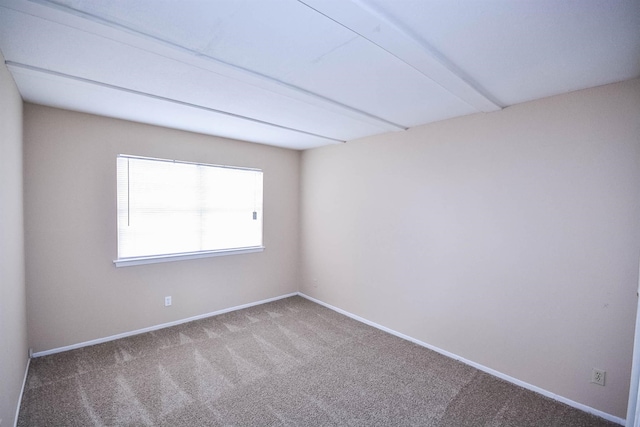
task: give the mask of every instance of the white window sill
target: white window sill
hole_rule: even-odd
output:
[[[262,246],[257,246],[255,247],[240,248],[230,249],[187,253],[173,254],[159,255],[139,257],[120,258],[113,261],[116,267],[124,267],[138,265],[158,263],[178,261],[221,256],[242,254],[258,252],[262,252],[265,248]]]

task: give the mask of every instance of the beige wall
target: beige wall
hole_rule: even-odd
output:
[[[0,418],[3,426],[13,424],[28,357],[25,294],[24,234],[23,219],[23,174],[22,141],[23,108],[22,101],[14,82],[5,65],[3,57],[0,53]]]
[[[25,104],[25,208],[29,335],[30,346],[37,352],[96,339],[298,291],[298,258],[299,152],[207,136],[34,105]],[[116,255],[116,157],[119,153],[209,163],[260,168],[264,170],[264,252],[167,263],[116,268],[112,262]],[[173,306],[164,308],[164,296],[173,296]]]
[[[330,304],[523,381],[624,419],[629,383],[640,248],[640,81],[635,80],[517,105],[495,113],[469,116],[344,144],[305,151],[302,156],[301,217],[304,292]],[[607,370],[606,387],[588,383],[593,367]]]

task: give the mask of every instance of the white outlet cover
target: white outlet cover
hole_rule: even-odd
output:
[[[166,296],[165,299],[165,306],[171,306],[172,304],[172,297],[170,296]]]
[[[605,385],[606,375],[606,371],[594,368],[592,372],[591,382],[595,384],[603,386]]]

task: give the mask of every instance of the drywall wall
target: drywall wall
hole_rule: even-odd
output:
[[[25,292],[24,236],[23,215],[23,164],[22,149],[23,103],[15,84],[4,63],[4,59],[0,53],[0,418],[3,426],[13,424],[28,358]]]
[[[25,111],[25,196],[27,308],[30,346],[37,352],[88,341],[216,311],[297,291],[299,283],[298,230],[299,182],[300,152],[236,141],[34,105],[26,103]],[[117,256],[116,222],[116,158],[117,154],[125,154],[264,169],[264,252],[116,268],[112,262]],[[164,296],[172,296],[172,307],[164,307]]]
[[[640,81],[634,80],[521,104],[493,113],[468,116],[343,144],[305,151],[302,156],[301,227],[304,293],[362,317],[525,382],[624,419],[631,365],[640,243]],[[607,371],[606,387],[589,383],[593,367]]]

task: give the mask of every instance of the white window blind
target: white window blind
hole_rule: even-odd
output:
[[[262,247],[262,227],[263,173],[259,170],[191,163],[120,155],[117,160],[118,250],[118,260],[145,257],[162,257],[168,255],[223,251]]]

